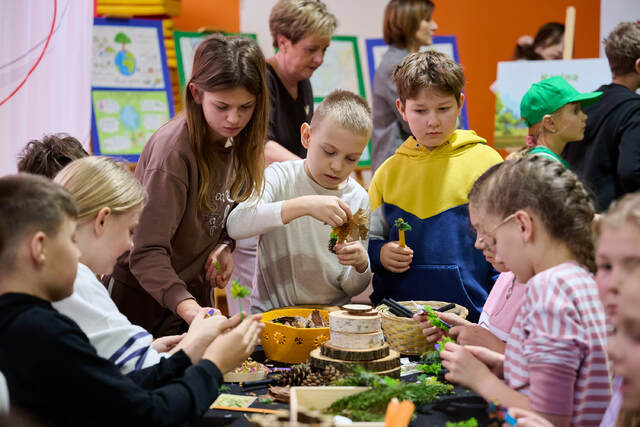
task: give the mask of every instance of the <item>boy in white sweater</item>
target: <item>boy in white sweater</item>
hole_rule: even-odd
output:
[[[259,235],[258,258],[251,302],[253,312],[265,311],[284,306],[306,304],[322,304],[339,305],[344,304],[367,287],[372,276],[366,246],[369,240],[338,244],[334,248],[335,254],[328,250],[331,228],[344,224],[361,208],[368,214],[370,206],[367,192],[350,176],[370,138],[372,126],[370,108],[364,99],[348,91],[336,90],[324,99],[314,114],[311,124],[304,123],[301,128],[301,143],[308,150],[306,159],[275,163],[266,168],[264,193],[259,198],[240,203],[230,214],[227,221],[227,231],[232,238],[241,239]]]

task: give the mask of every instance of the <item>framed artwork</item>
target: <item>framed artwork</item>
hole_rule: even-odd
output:
[[[133,162],[137,161],[145,143],[154,132],[174,115],[173,101],[162,28],[162,20],[150,20],[95,18],[92,45],[92,150],[94,154],[114,156]]]
[[[332,36],[330,44],[325,53],[323,64],[314,72],[310,80],[313,89],[314,105],[318,104],[332,91],[336,89],[350,90],[366,99],[366,95],[360,57],[356,36]],[[371,143],[369,142],[356,166],[361,168],[369,167],[371,163]]]
[[[373,39],[366,39],[365,43],[367,51],[368,67],[371,88],[373,89],[375,73],[382,59],[388,48],[388,46],[383,39],[379,38]],[[434,36],[432,45],[423,47],[422,50],[428,50],[432,49],[446,54],[453,58],[456,62],[460,63],[456,36]],[[458,124],[458,128],[465,129],[469,129],[467,109],[467,103],[465,100],[460,116]]]

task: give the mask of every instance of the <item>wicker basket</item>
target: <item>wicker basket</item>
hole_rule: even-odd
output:
[[[284,316],[297,316],[307,317],[315,310],[312,308],[286,308],[273,310],[263,313],[262,320],[266,325],[261,334],[262,346],[266,355],[270,360],[292,364],[305,362],[308,358],[310,352],[319,346],[330,338],[329,327],[317,328],[296,328],[289,326],[271,322],[269,320]],[[319,311],[324,321],[328,324],[328,320],[329,310],[324,310],[320,309]]]
[[[383,332],[385,337],[391,348],[405,355],[419,355],[434,348],[435,345],[427,342],[418,323],[411,318],[399,317],[390,313],[388,307],[384,304],[375,308],[380,312]],[[463,318],[467,318],[468,310],[464,307],[456,304],[456,307],[446,312],[456,314]],[[448,304],[447,302],[435,301],[415,301],[420,305],[427,305],[435,309]],[[401,305],[414,312],[414,308],[411,302],[401,301]]]

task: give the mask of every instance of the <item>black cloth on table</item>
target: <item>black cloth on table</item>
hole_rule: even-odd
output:
[[[301,145],[300,132],[301,125],[306,122],[310,123],[313,115],[314,108],[312,88],[309,80],[303,80],[298,83],[298,94],[297,99],[293,99],[271,65],[267,63],[267,84],[269,92],[270,101],[269,120],[267,138],[278,143],[301,158],[305,158],[307,150]]]
[[[0,296],[0,369],[6,377],[11,404],[29,414],[42,425],[66,426],[83,425],[101,426],[126,425],[183,425],[194,421],[205,412],[218,394],[218,387],[222,382],[222,375],[214,364],[204,359],[194,366],[183,350],[153,366],[124,376],[112,362],[98,356],[87,337],[73,320],[55,310],[49,302],[26,294],[8,293]]]
[[[562,154],[569,164],[571,168],[594,193],[597,212],[604,212],[612,202],[625,194],[640,189],[640,95],[621,85],[612,83],[598,88],[603,94],[602,98],[596,103],[584,108],[584,112],[588,115],[583,141],[568,143]]]

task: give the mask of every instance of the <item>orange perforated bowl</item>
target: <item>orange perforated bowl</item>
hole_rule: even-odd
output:
[[[266,355],[270,360],[292,364],[305,362],[308,358],[311,351],[318,347],[330,337],[328,327],[318,328],[296,328],[271,322],[272,319],[284,316],[301,316],[306,318],[315,310],[311,308],[286,308],[282,309],[276,309],[263,313],[262,320],[266,325],[261,334],[262,346]],[[318,309],[324,321],[328,324],[328,320],[329,310]]]

